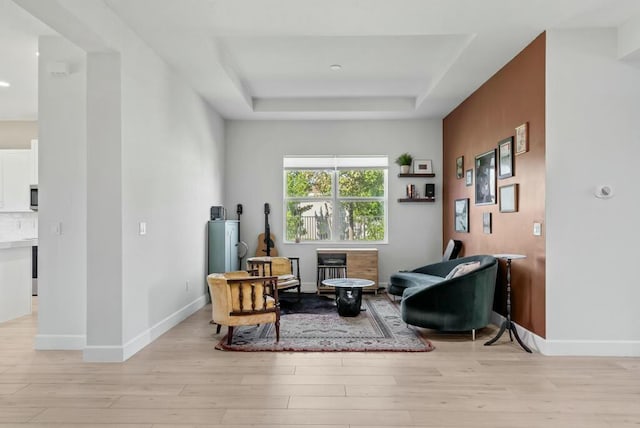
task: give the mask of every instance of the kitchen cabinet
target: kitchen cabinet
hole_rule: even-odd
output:
[[[239,270],[238,253],[238,242],[239,220],[214,220],[208,222],[208,273],[221,273]]]
[[[32,280],[31,276],[32,250],[32,246],[37,245],[37,239],[24,239],[15,241],[0,241],[0,323],[32,313]]]
[[[0,150],[0,212],[7,212],[30,211],[30,188],[33,166],[32,167],[33,158],[31,150]]]

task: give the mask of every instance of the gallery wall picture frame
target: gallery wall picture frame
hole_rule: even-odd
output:
[[[519,155],[525,153],[529,150],[529,141],[528,122],[525,123],[515,128],[516,133],[515,140],[515,155]]]
[[[503,213],[509,213],[518,211],[518,183],[506,185],[504,186],[500,186],[499,191],[499,211]]]
[[[513,144],[513,136],[502,140],[498,144],[498,179],[502,179],[512,177],[514,174],[514,167]]]
[[[492,232],[492,213],[490,212],[484,212],[483,215],[483,232],[486,234],[491,234]]]
[[[466,186],[472,186],[473,184],[473,169],[467,169],[465,173],[465,182]]]
[[[469,198],[465,198],[461,199],[456,199],[454,203],[454,219],[455,231],[463,233],[469,233]]]
[[[417,159],[413,161],[413,174],[433,174],[433,164],[431,159]]]
[[[463,178],[464,172],[464,156],[459,156],[456,160],[456,178],[459,179]]]
[[[496,150],[494,149],[476,156],[475,159],[475,205],[483,205],[494,204],[497,202],[496,193]]]

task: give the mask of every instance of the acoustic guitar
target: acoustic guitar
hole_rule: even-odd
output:
[[[265,225],[265,231],[259,235],[257,247],[256,252],[256,256],[271,256],[275,257],[279,254],[275,248],[275,239],[274,235],[270,233],[270,228],[268,218],[269,213],[270,215],[270,207],[268,203],[264,203]]]

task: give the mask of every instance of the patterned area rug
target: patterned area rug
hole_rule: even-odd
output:
[[[355,317],[340,317],[333,306],[331,311],[321,310],[317,313],[301,313],[295,312],[285,313],[281,315],[280,342],[275,342],[275,326],[271,324],[236,327],[231,345],[226,345],[226,336],[217,344],[216,349],[231,351],[310,351],[314,352],[331,351],[384,351],[407,352],[426,352],[435,349],[428,340],[422,338],[412,328],[408,328],[401,318],[398,307],[385,296],[365,296],[362,303],[365,310]],[[333,305],[330,298],[327,304],[326,297],[317,297],[326,301],[317,306]]]

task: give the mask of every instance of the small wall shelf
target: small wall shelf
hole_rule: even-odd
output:
[[[428,178],[435,177],[435,174],[433,173],[426,174],[420,173],[408,173],[404,174],[399,172],[398,177],[424,177]]]
[[[401,198],[397,200],[399,201],[397,202],[435,202],[435,198]]]

